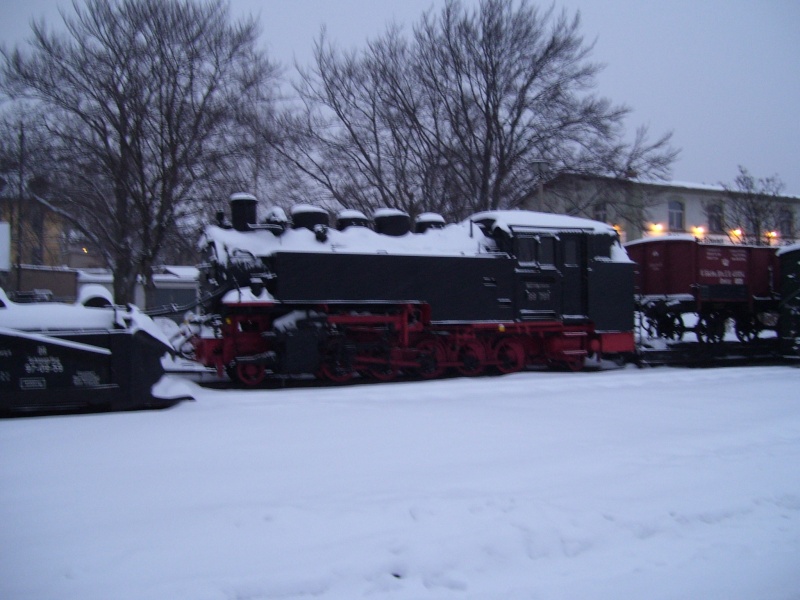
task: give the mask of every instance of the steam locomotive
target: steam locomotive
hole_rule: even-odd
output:
[[[332,227],[327,211],[308,205],[295,206],[289,214],[275,207],[259,222],[254,195],[234,194],[230,202],[230,225],[219,214],[217,224],[206,226],[201,243],[207,256],[202,267],[204,314],[192,340],[194,359],[245,386],[258,386],[268,379],[313,376],[339,384],[357,378],[387,381],[400,375],[434,379],[450,372],[470,377],[492,370],[505,374],[538,365],[574,370],[582,369],[588,356],[618,359],[634,352],[634,265],[621,245],[616,231],[606,224],[586,219],[525,211],[494,211],[478,213],[460,223],[446,224],[441,216],[425,212],[412,223],[406,213],[390,209],[376,211],[371,220],[359,211],[342,211]]]

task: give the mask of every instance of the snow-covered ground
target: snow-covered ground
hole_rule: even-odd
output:
[[[274,391],[205,390],[170,375],[161,383],[162,391],[188,390],[197,399],[164,411],[0,420],[0,599],[246,600],[312,598],[335,599],[610,599],[797,600],[800,596],[800,369],[787,366],[696,370],[667,368],[576,373],[525,373],[501,377]]]

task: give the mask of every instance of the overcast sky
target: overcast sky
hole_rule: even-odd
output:
[[[581,12],[584,39],[596,42],[592,58],[607,65],[598,80],[598,93],[634,109],[627,125],[632,132],[638,125],[648,124],[653,137],[670,130],[674,132],[673,142],[682,152],[673,169],[673,180],[698,183],[732,183],[740,163],[758,177],[778,174],[786,185],[786,193],[800,196],[800,0],[783,0],[561,0],[556,7]],[[427,8],[440,9],[445,0],[231,0],[233,13],[260,15],[265,46],[271,56],[289,66],[295,59],[302,64],[310,62],[312,43],[324,23],[331,39],[345,48],[361,48],[367,39],[381,33],[391,20],[406,26],[407,32]],[[8,45],[25,41],[31,19],[42,17],[49,23],[59,23],[58,6],[71,7],[68,0],[0,0],[0,39]],[[463,0],[468,5],[476,5],[479,0]]]

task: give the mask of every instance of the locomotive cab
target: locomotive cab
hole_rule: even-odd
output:
[[[516,312],[520,320],[558,319],[566,323],[590,323],[600,332],[629,332],[633,327],[634,265],[621,247],[617,233],[610,227],[588,220],[549,214],[499,211],[495,213],[482,213],[473,218],[476,224],[496,241],[498,249],[511,255],[515,261]]]

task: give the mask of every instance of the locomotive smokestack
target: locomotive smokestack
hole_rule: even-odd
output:
[[[257,223],[256,209],[257,203],[256,197],[250,194],[244,193],[236,193],[230,196],[231,221],[234,229],[238,231],[250,231],[250,225]]]

